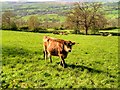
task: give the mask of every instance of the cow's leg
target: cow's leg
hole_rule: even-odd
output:
[[[62,61],[61,59],[60,64],[62,66],[63,66]]]
[[[63,58],[62,63],[62,64],[65,69],[66,65],[64,60]]]
[[[52,57],[50,53],[49,52],[48,56],[50,59],[51,64],[52,62]]]
[[[44,52],[43,50],[44,58],[46,61],[47,59],[47,47],[45,46],[45,42],[43,46],[44,48],[43,47]]]
[[[45,60],[49,59],[48,58],[48,53],[49,52],[45,51]]]
[[[46,50],[43,51],[44,55],[44,59],[47,60],[47,58],[48,54]]]
[[[45,61],[45,51],[43,49],[44,59]]]
[[[50,61],[52,64],[52,56],[50,54]]]
[[[61,56],[62,67],[63,66],[65,69],[66,65],[63,57]]]

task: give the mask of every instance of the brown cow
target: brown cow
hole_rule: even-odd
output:
[[[50,58],[50,62],[52,62],[52,56],[58,56],[62,59],[61,60],[60,64],[64,66],[62,67],[65,67],[65,61],[64,60],[67,56],[69,51],[70,53],[72,49],[72,45],[76,44],[74,43],[76,42],[67,41],[60,39],[53,38],[46,36],[44,36],[43,41],[44,53],[44,57],[46,60],[48,56]]]

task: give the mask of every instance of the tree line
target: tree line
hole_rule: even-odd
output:
[[[110,21],[106,18],[102,3],[93,2],[91,3],[83,2],[85,3],[77,3],[79,2],[75,3],[72,9],[70,10],[66,16],[66,18],[65,22],[56,21],[48,22],[47,18],[44,22],[39,20],[37,16],[32,16],[26,21],[21,18],[20,18],[13,13],[14,12],[8,11],[4,12],[2,15],[2,29],[18,30],[30,31],[39,32],[41,30],[47,30],[48,28],[52,28],[56,30],[73,29],[75,34],[79,34],[83,32],[87,35],[88,33],[89,35],[89,31],[92,31],[94,34],[99,31],[97,30],[103,29],[109,27],[117,27],[117,19],[115,22],[115,19],[113,24],[113,21]]]

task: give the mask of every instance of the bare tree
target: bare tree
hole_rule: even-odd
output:
[[[81,23],[80,18],[80,14],[78,8],[74,8],[74,11],[70,12],[67,17],[66,21],[68,26],[73,29],[74,29],[75,33],[76,34],[80,33],[80,25]]]
[[[100,3],[95,3],[97,2],[93,3],[88,3],[86,2],[82,3],[78,3],[78,2],[74,4],[74,8],[72,12],[68,15],[67,20],[67,22],[72,24],[73,26],[74,24],[74,28],[80,29],[78,28],[80,27],[84,28],[86,36],[88,33],[88,31],[90,28],[95,29],[101,27],[103,27],[105,25],[106,21],[106,20],[103,13],[102,8],[102,4]]]

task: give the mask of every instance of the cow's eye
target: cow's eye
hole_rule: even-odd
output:
[[[68,44],[67,42],[67,46],[70,46],[69,42]]]
[[[70,44],[69,42],[69,46],[72,46],[71,42]]]

